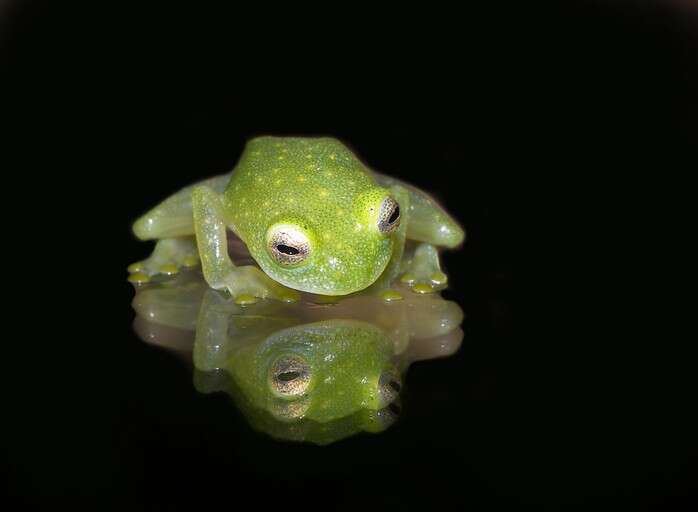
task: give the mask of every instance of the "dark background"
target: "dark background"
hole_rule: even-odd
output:
[[[185,509],[216,503],[224,507],[417,509],[461,506],[472,510],[577,508],[690,509],[696,494],[695,391],[690,360],[677,351],[694,341],[676,320],[691,313],[668,304],[672,294],[655,288],[659,281],[683,281],[686,267],[677,259],[659,264],[673,236],[685,237],[678,224],[691,200],[687,176],[695,170],[697,15],[688,2],[481,3],[455,8],[405,6],[386,14],[350,6],[325,6],[322,11],[279,10],[274,6],[223,13],[192,4],[180,8],[38,2],[1,3],[6,139],[7,198],[13,226],[36,237],[29,243],[31,277],[22,275],[10,321],[20,328],[6,340],[7,424],[4,471],[8,499],[27,507],[87,504],[101,508]],[[247,138],[260,134],[333,135],[347,142],[374,169],[403,178],[435,194],[464,225],[469,238],[462,250],[444,255],[452,285],[445,295],[461,304],[467,315],[463,347],[453,358],[416,364],[408,372],[402,420],[383,435],[353,437],[325,448],[279,443],[251,431],[226,398],[196,394],[188,367],[176,357],[140,342],[131,331],[133,288],[125,281],[127,265],[145,256],[151,247],[133,240],[128,227],[139,214],[183,185],[233,167]],[[674,317],[659,319],[666,307]]]

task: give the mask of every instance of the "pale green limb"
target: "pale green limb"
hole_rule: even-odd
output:
[[[207,186],[218,193],[222,193],[230,179],[231,173],[210,178],[186,187],[170,196],[139,218],[133,225],[133,232],[141,240],[161,239],[194,235],[194,228],[192,209],[192,192],[198,186]]]
[[[403,260],[403,273],[400,279],[403,283],[411,287],[412,290],[417,293],[430,293],[436,291],[445,287],[448,280],[446,274],[442,272],[440,265],[438,250],[434,245],[425,243],[420,243],[407,250]]]
[[[374,172],[375,180],[382,186],[388,187],[399,186],[405,189],[409,195],[409,222],[407,234],[407,239],[423,242],[434,245],[452,248],[456,247],[463,243],[465,236],[464,230],[436,201],[423,191],[411,185],[391,177]]]
[[[193,351],[193,363],[198,370],[211,371],[218,369],[225,368],[230,351],[229,338],[227,334],[231,315],[231,308],[230,299],[218,292],[209,289],[204,293],[198,315],[195,332],[195,341]]]
[[[228,251],[225,216],[223,210],[221,195],[208,186],[196,186],[192,192],[192,206],[195,232],[204,278],[213,289],[226,289],[240,304],[253,302],[255,298],[272,298],[284,301],[298,301],[298,293],[272,280],[258,268],[253,266],[236,267],[231,260]]]
[[[208,179],[197,184],[186,187],[169,197],[142,216],[133,225],[133,232],[140,240],[158,240],[151,255],[146,259],[130,265],[128,269],[132,274],[131,280],[142,282],[148,280],[150,276],[161,273],[168,274],[176,273],[181,267],[197,266],[199,259],[194,234],[194,226],[192,210],[192,192],[196,186],[205,185],[219,192],[224,190],[230,178],[230,174],[225,174]]]
[[[198,265],[199,258],[196,243],[193,236],[188,237],[168,238],[158,240],[154,250],[148,258],[130,265],[128,268],[132,275],[138,274],[148,276],[152,276],[160,273],[169,275],[177,273],[183,267],[192,267]]]

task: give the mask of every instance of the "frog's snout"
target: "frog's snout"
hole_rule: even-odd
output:
[[[395,401],[397,399],[402,388],[402,383],[400,378],[393,370],[387,370],[382,373],[378,381],[377,400],[378,409],[384,408]]]

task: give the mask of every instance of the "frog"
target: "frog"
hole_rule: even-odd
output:
[[[248,140],[233,171],[191,185],[170,196],[135,221],[131,229],[139,240],[156,240],[155,248],[148,258],[129,266],[129,281],[141,285],[159,274],[172,275],[187,267],[201,266],[204,278],[211,288],[226,291],[241,303],[252,303],[260,299],[273,299],[289,302],[298,301],[300,292],[321,296],[337,297],[368,291],[382,294],[387,301],[402,298],[391,287],[392,282],[403,282],[413,292],[422,294],[444,289],[449,279],[441,269],[439,249],[455,249],[464,242],[465,232],[458,222],[426,192],[401,180],[373,171],[344,143],[334,137],[292,137],[260,136]],[[246,246],[255,264],[236,266],[227,251],[229,235],[238,237]]]

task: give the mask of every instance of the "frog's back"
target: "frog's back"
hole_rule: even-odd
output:
[[[276,212],[293,212],[306,219],[328,216],[330,205],[333,212],[343,205],[352,205],[352,198],[375,186],[371,173],[355,155],[341,142],[333,138],[265,137],[250,139],[244,150],[224,194],[226,207],[232,223],[241,234],[254,229],[259,223],[259,216],[274,217]]]

